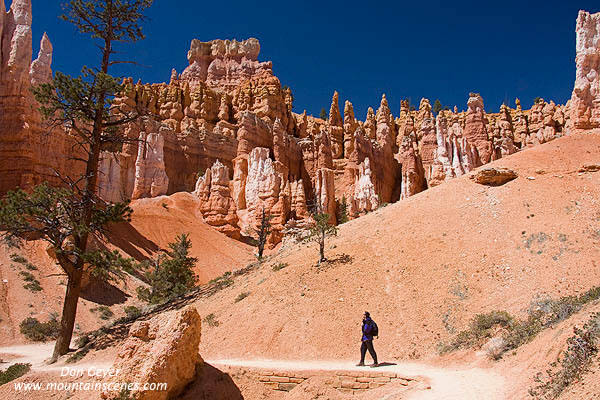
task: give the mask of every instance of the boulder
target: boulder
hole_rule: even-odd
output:
[[[516,172],[512,170],[506,168],[502,168],[488,167],[479,170],[475,173],[470,176],[473,181],[479,184],[490,186],[500,186],[508,182],[517,178],[518,176]]]
[[[136,322],[131,326],[128,339],[121,344],[113,368],[119,372],[111,379],[116,382],[141,383],[167,383],[167,390],[160,390],[134,391],[131,395],[137,400],[164,400],[173,398],[180,394],[195,377],[197,369],[204,363],[198,352],[198,348],[201,338],[201,318],[194,306],[189,306],[183,309],[160,314],[149,320]],[[101,394],[103,399],[113,399],[120,393],[106,392]]]

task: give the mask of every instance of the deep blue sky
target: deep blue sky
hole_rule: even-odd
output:
[[[505,99],[512,105],[515,97],[521,98],[524,106],[529,106],[537,96],[563,103],[570,97],[575,74],[575,22],[578,10],[600,11],[598,0],[584,1],[550,0],[490,1],[308,1],[292,3],[279,1],[234,1],[156,0],[148,13],[150,20],[145,24],[146,40],[126,49],[128,58],[139,62],[146,67],[125,67],[112,73],[140,78],[145,82],[167,82],[173,67],[180,72],[187,66],[186,54],[192,37],[202,40],[257,37],[261,44],[260,61],[271,60],[282,83],[291,87],[295,96],[295,111],[305,110],[317,116],[322,106],[328,110],[333,90],[339,90],[342,108],[344,99],[352,100],[359,118],[363,119],[368,106],[377,107],[382,93],[386,93],[393,113],[397,115],[401,99],[409,97],[416,106],[421,97],[439,98],[442,104],[465,109],[469,91],[482,93],[488,111],[496,111]],[[35,53],[43,31],[47,31],[54,46],[54,69],[69,73],[77,73],[82,64],[94,64],[98,58],[87,37],[75,35],[73,26],[58,20],[61,0],[33,0]]]

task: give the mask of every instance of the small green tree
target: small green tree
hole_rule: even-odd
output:
[[[176,240],[168,245],[170,250],[154,259],[150,261],[148,266],[150,269],[144,273],[150,287],[142,287],[138,288],[138,297],[142,300],[154,304],[160,303],[184,294],[195,286],[198,278],[193,270],[198,258],[190,257],[189,252],[192,246],[189,234],[180,234]]]
[[[540,103],[543,99],[540,97],[536,97],[534,100],[534,104],[536,104]]]
[[[337,235],[338,229],[336,225],[329,223],[330,215],[324,212],[320,202],[317,198],[311,208],[311,215],[313,222],[308,234],[304,239],[305,242],[316,242],[319,246],[319,258],[318,265],[327,260],[325,256],[325,250],[326,238]]]
[[[328,117],[325,108],[322,108],[320,112],[320,119],[325,120],[327,120]]]
[[[338,224],[342,224],[346,222],[348,222],[349,218],[348,213],[348,206],[347,201],[345,195],[344,195],[340,201],[337,201],[336,217],[337,217]]]
[[[263,256],[264,248],[268,238],[271,233],[271,225],[270,221],[273,217],[267,213],[263,207],[262,211],[260,224],[258,228],[254,229],[257,239],[257,244],[258,252],[257,257],[259,261],[262,260]]]
[[[443,109],[442,106],[441,101],[440,103],[439,99],[436,99],[434,103],[433,110],[435,114],[437,114]]]

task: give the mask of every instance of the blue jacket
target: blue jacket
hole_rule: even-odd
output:
[[[363,335],[362,337],[362,341],[373,340],[373,334],[372,336],[373,328],[373,320],[369,317],[364,319],[363,320],[362,331]]]

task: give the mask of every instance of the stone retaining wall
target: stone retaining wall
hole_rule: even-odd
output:
[[[271,370],[255,368],[226,366],[221,369],[228,373],[234,378],[241,376],[249,377],[257,380],[273,390],[282,391],[289,391],[306,380],[312,377],[317,376],[326,378],[326,384],[343,392],[348,393],[359,393],[385,385],[392,382],[400,384],[404,386],[411,386],[417,382],[415,378],[403,376],[392,372],[369,370],[365,371],[345,370]]]

